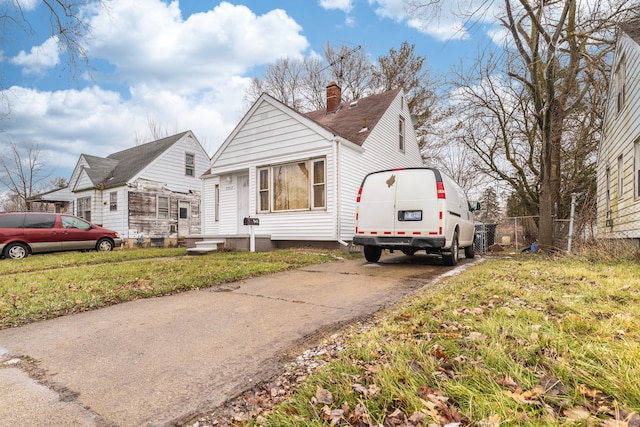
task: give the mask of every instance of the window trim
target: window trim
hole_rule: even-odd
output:
[[[219,203],[220,205],[220,186],[219,184],[215,184],[214,189],[214,220],[215,222],[219,222],[220,214]]]
[[[156,195],[156,218],[159,219],[169,219],[170,217],[170,198],[169,196],[161,195]],[[161,210],[161,208],[160,204],[161,200],[166,200],[166,216],[161,216],[161,211],[163,214],[165,210],[163,206]]]
[[[118,206],[117,199],[118,199],[117,195],[118,195],[117,191],[114,191],[109,193],[109,199],[110,197],[109,204],[109,211],[112,212],[117,211],[117,204]]]
[[[191,177],[195,177],[195,154],[186,151],[185,156],[185,176]]]
[[[323,157],[323,159],[315,159],[310,161],[311,165],[311,170],[310,185],[311,189],[310,196],[310,206],[311,210],[319,210],[326,209],[326,189],[327,185],[326,172],[326,161]],[[315,167],[317,163],[322,163],[322,177],[323,179],[321,183],[315,182]],[[323,205],[315,206],[316,195],[316,189],[321,186],[322,188],[322,195]]]
[[[621,153],[617,160],[617,185],[618,199],[623,201],[624,197],[624,165],[623,156]]]
[[[405,133],[406,126],[405,119],[403,116],[399,116],[399,125],[398,129],[399,135],[399,145],[398,147],[400,152],[404,153],[405,151],[406,131]]]
[[[91,221],[92,207],[92,196],[85,196],[77,198],[76,216],[84,219],[90,222]],[[89,218],[86,217],[87,211]],[[84,208],[88,208],[89,209],[81,210]]]
[[[634,151],[633,155],[634,163],[633,177],[634,185],[634,199],[640,199],[640,137],[634,141]]]
[[[304,159],[293,161],[262,166],[256,168],[256,209],[257,213],[276,213],[299,212],[326,210],[327,200],[327,166],[326,157],[316,157],[314,158]],[[309,171],[307,186],[307,206],[303,208],[289,209],[275,209],[275,203],[273,199],[274,191],[274,169],[286,165],[294,165],[304,163]],[[322,170],[323,182],[315,182],[315,168],[318,163],[323,163]],[[323,206],[316,206],[316,190],[321,187]],[[265,182],[267,187],[262,187]],[[266,202],[266,208],[263,202]]]
[[[623,55],[616,67],[614,76],[615,80],[615,90],[614,101],[616,104],[616,114],[620,114],[624,109],[626,101],[626,56]]]

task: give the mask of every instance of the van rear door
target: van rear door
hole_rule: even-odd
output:
[[[424,236],[441,234],[440,228],[442,224],[439,214],[442,208],[438,199],[436,178],[434,172],[428,169],[404,169],[398,174],[396,188],[396,210],[394,231],[396,235],[416,236],[420,235]]]
[[[398,171],[385,171],[368,174],[363,183],[359,197],[357,223],[358,231],[365,234],[392,235],[394,231],[395,223],[395,205],[396,183]]]

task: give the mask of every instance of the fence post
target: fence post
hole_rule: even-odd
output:
[[[567,253],[571,253],[572,240],[573,234],[574,215],[575,213],[575,203],[578,193],[572,193],[571,196],[571,205],[570,216],[569,229],[568,242]]]

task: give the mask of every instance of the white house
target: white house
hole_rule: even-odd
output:
[[[69,212],[102,226],[118,231],[127,244],[145,244],[154,243],[160,245],[177,244],[178,238],[201,233],[200,190],[202,186],[200,176],[209,169],[209,156],[191,131],[181,133],[114,153],[105,158],[81,154],[66,187],[33,197],[32,201],[53,203],[57,212]]]
[[[605,108],[604,137],[599,148],[597,172],[597,220],[598,238],[622,238],[640,242],[640,19],[621,25],[614,55],[608,100]]]
[[[357,192],[365,174],[377,170],[398,167],[415,167],[424,165],[403,90],[397,89],[348,103],[341,102],[341,90],[334,82],[327,87],[327,108],[304,114],[297,112],[266,94],[259,98],[213,156],[210,169],[203,177],[202,199],[203,213],[203,236],[224,239],[228,247],[248,249],[247,237],[252,233],[256,236],[256,246],[258,250],[302,244],[311,245],[347,246],[355,233],[355,204]],[[245,217],[259,220],[259,225],[245,226]]]

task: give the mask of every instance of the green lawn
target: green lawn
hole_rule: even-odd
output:
[[[640,322],[640,265],[636,262],[595,263],[588,258],[552,258],[536,255],[519,256],[486,261],[440,283],[381,315],[372,328],[347,333],[347,348],[308,378],[287,402],[253,420],[248,424],[267,426],[466,426],[640,426]]]
[[[199,256],[186,256],[186,248],[173,249],[137,249],[108,252],[71,252],[30,256],[22,260],[0,260],[0,328],[14,326],[39,320],[97,308],[132,300],[170,294],[187,290],[209,287],[249,277],[277,272],[310,264],[335,260],[337,253],[304,251],[244,252],[222,252]]]

